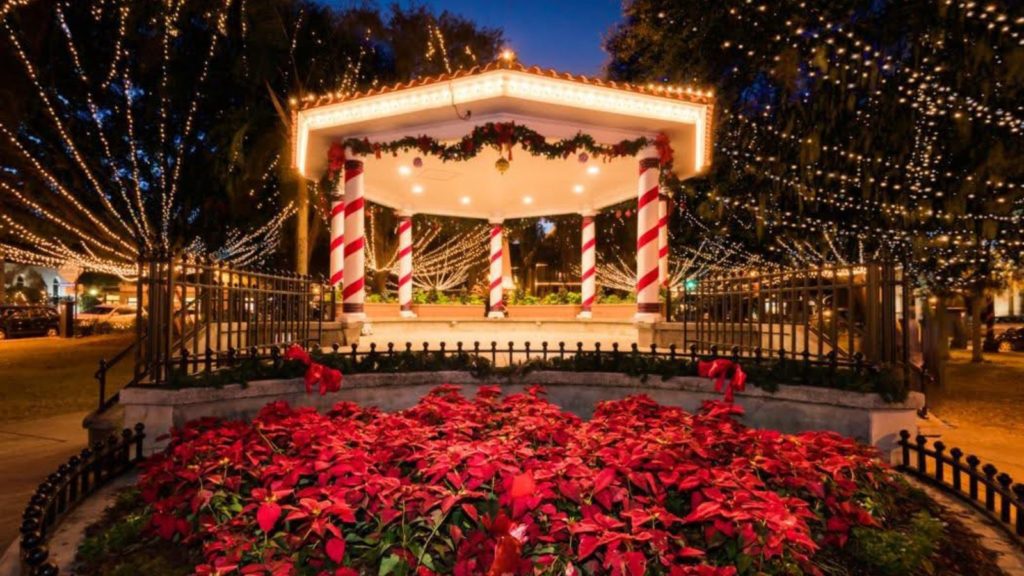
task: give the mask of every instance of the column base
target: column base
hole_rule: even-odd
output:
[[[417,314],[414,312],[410,310],[401,310],[400,313],[400,317],[409,319],[413,318],[417,318]]]
[[[576,317],[578,319],[585,320],[592,319],[592,311],[588,310],[584,310],[580,312],[579,312]]]
[[[661,315],[657,313],[637,312],[633,318],[634,322],[645,323],[652,324],[661,320]]]
[[[341,321],[349,324],[366,321],[366,316],[365,312],[346,312],[342,314]]]
[[[502,311],[493,311],[489,312],[487,317],[490,319],[501,319],[505,318],[505,313]]]

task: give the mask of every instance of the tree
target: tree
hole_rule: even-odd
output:
[[[1000,280],[998,272],[1006,263],[1021,263],[1024,208],[1024,164],[1021,160],[1024,124],[1024,51],[1020,15],[1004,3],[976,4],[945,0],[746,3],[738,0],[635,0],[627,7],[624,23],[608,38],[609,74],[615,80],[713,84],[717,99],[715,158],[711,172],[686,188],[696,215],[782,261],[792,258],[798,244],[835,260],[854,262],[882,258],[899,261],[941,300],[957,292],[977,299]]]
[[[11,258],[52,265],[71,258],[90,268],[128,275],[143,250],[187,251],[241,264],[284,262],[277,248],[283,227],[295,205],[305,202],[306,184],[299,185],[290,167],[288,97],[328,91],[350,92],[408,77],[396,67],[395,50],[411,51],[418,40],[409,29],[420,24],[432,30],[435,45],[450,28],[458,52],[448,64],[463,66],[478,56],[491,59],[501,35],[494,30],[478,30],[470,22],[443,13],[431,29],[426,23],[434,16],[424,8],[391,8],[386,20],[376,8],[359,6],[337,12],[309,0],[179,0],[171,2],[31,0],[1,11],[0,58],[7,64],[0,71],[0,247]],[[431,74],[446,68],[438,50],[416,70]],[[325,223],[324,212],[306,220],[315,239]],[[425,42],[418,50],[431,54]]]

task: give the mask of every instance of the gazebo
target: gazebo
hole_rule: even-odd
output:
[[[591,318],[596,291],[595,246],[599,239],[593,219],[596,210],[636,197],[637,228],[636,321],[653,322],[660,318],[659,288],[667,277],[667,198],[662,185],[668,181],[688,178],[706,169],[711,159],[713,98],[711,92],[659,84],[645,86],[612,82],[521,65],[508,53],[486,66],[355,94],[326,94],[292,101],[293,167],[306,179],[330,178],[330,283],[341,287],[344,322],[365,321],[364,254],[364,203],[368,200],[393,209],[399,214],[399,302],[403,317],[411,317],[414,269],[412,215],[419,213],[487,220],[490,224],[489,317],[502,317],[503,222],[511,219],[575,213],[582,215],[581,269],[582,319]]]

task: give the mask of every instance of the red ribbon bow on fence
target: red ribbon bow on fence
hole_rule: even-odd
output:
[[[308,367],[304,377],[307,395],[312,393],[313,386],[319,384],[319,392],[322,397],[328,392],[336,392],[340,389],[343,377],[340,371],[326,366],[313,361],[308,352],[297,344],[292,344],[285,352],[283,356],[284,360],[298,360]]]
[[[698,376],[708,378],[716,378],[715,391],[725,393],[724,401],[732,403],[734,399],[734,392],[745,390],[746,375],[739,364],[727,359],[716,359],[709,361],[698,361]],[[731,372],[732,374],[730,381],[726,384],[726,376]]]

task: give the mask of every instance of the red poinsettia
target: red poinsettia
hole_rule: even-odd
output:
[[[722,402],[709,402],[696,414],[657,404],[643,395],[598,404],[587,422],[548,403],[540,387],[502,398],[497,387],[480,387],[476,398],[464,398],[456,386],[440,386],[407,411],[387,413],[345,402],[324,414],[278,402],[266,406],[252,422],[197,421],[173,432],[170,448],[146,461],[139,480],[141,493],[152,509],[152,534],[193,546],[204,556],[195,573],[293,575],[301,572],[340,576],[380,572],[381,567],[416,575],[497,576],[539,573],[641,575],[651,571],[673,575],[722,576],[737,574],[725,550],[750,558],[760,571],[815,571],[814,558],[822,547],[844,545],[854,527],[881,523],[862,503],[863,489],[896,490],[896,485],[871,450],[832,433],[787,434],[746,428],[733,419],[740,407]],[[701,373],[718,378],[721,370],[737,381],[737,366],[708,363]],[[284,356],[300,362],[309,356],[291,347]]]

